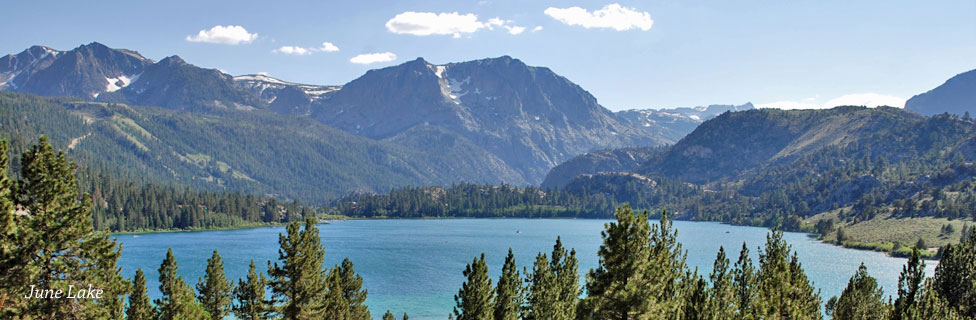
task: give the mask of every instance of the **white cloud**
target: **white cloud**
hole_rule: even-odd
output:
[[[330,42],[323,42],[321,47],[317,50],[319,51],[326,52],[336,52],[340,50],[337,46]]]
[[[541,26],[537,26],[531,30],[533,31],[531,32],[537,32],[543,30],[543,27]]]
[[[311,54],[310,50],[305,48],[294,46],[283,46],[279,48],[271,51],[277,53],[287,54],[294,55],[306,55]]]
[[[520,34],[526,30],[526,28],[525,27],[517,26],[505,26],[505,27],[511,35],[516,35]]]
[[[279,48],[272,50],[272,52],[277,53],[287,54],[294,55],[309,55],[315,52],[335,52],[339,51],[339,48],[333,44],[329,42],[324,42],[320,48],[307,48],[296,46],[283,46]]]
[[[649,13],[645,12],[641,12],[631,8],[624,7],[616,3],[612,3],[605,6],[599,10],[591,12],[585,9],[578,7],[561,8],[549,7],[543,12],[547,15],[555,19],[568,25],[577,25],[586,28],[611,28],[618,31],[622,31],[634,29],[640,29],[646,31],[652,28],[653,22]]]
[[[381,53],[375,53],[361,54],[354,57],[350,59],[350,62],[358,64],[369,64],[381,62],[387,62],[395,60],[397,57],[394,53],[388,52]]]
[[[906,99],[873,93],[864,93],[860,94],[848,94],[830,100],[825,103],[825,106],[832,107],[844,105],[849,105],[873,107],[880,106],[888,106],[900,108],[904,108],[904,106]]]
[[[451,35],[458,39],[463,33],[472,33],[488,26],[487,24],[479,21],[476,15],[472,14],[446,13],[416,12],[409,11],[398,14],[388,21],[387,20],[386,26],[389,31],[399,34],[408,34],[421,36],[434,35]]]
[[[757,108],[798,109],[824,109],[848,105],[873,107],[884,106],[888,106],[900,108],[904,108],[905,99],[892,96],[883,95],[875,93],[862,93],[858,94],[847,94],[827,101],[819,105],[813,101],[819,99],[819,95],[810,98],[806,98],[803,102],[793,101],[781,101],[757,104]]]
[[[516,35],[525,31],[525,27],[514,25],[512,20],[505,20],[497,17],[482,21],[474,14],[461,14],[457,12],[446,13],[418,12],[407,11],[396,15],[385,24],[386,28],[391,32],[398,34],[407,34],[419,36],[438,35],[450,35],[454,38],[459,38],[463,35],[477,32],[483,29],[493,30],[497,27],[504,27],[509,34]]]
[[[243,26],[224,26],[218,25],[206,30],[200,30],[196,36],[186,36],[186,41],[225,44],[234,45],[250,43],[259,37],[257,33],[249,33]]]

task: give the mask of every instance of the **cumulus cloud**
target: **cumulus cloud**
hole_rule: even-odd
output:
[[[461,14],[457,12],[446,13],[418,12],[407,11],[399,14],[388,20],[385,26],[391,32],[398,34],[407,34],[419,36],[440,35],[450,35],[454,38],[459,38],[463,35],[477,32],[483,29],[493,30],[497,27],[504,27],[511,35],[516,35],[525,31],[525,27],[514,25],[512,20],[505,20],[497,17],[482,21],[474,14]]]
[[[334,52],[339,51],[339,48],[333,44],[329,42],[323,42],[322,46],[318,48],[307,48],[296,46],[283,46],[279,48],[272,50],[272,52],[277,53],[287,54],[294,55],[309,55],[315,52]]]
[[[537,27],[533,28],[532,32],[537,32],[543,30],[543,27],[541,26],[535,26]]]
[[[294,55],[306,55],[311,54],[310,50],[305,48],[294,46],[283,46],[279,48],[271,51],[277,53],[287,54]]]
[[[383,62],[387,62],[395,60],[397,57],[394,53],[388,52],[381,53],[373,53],[361,54],[354,57],[350,59],[350,62],[358,64],[369,64]]]
[[[252,43],[258,37],[258,33],[249,33],[243,26],[224,26],[218,25],[206,30],[200,30],[197,34],[192,36],[190,35],[186,36],[186,41],[195,42],[213,43],[233,45]]]
[[[336,52],[340,50],[337,46],[330,42],[323,42],[321,47],[317,49],[319,50],[317,51],[330,52]]]
[[[389,31],[399,34],[408,34],[421,36],[434,35],[451,35],[456,38],[460,38],[461,34],[475,32],[488,26],[484,23],[479,21],[476,15],[472,14],[446,13],[416,12],[409,11],[398,14],[388,21],[387,20],[386,26]]]
[[[902,98],[874,93],[861,93],[857,94],[848,94],[835,98],[829,100],[823,103],[814,102],[819,99],[819,95],[810,98],[806,98],[803,102],[795,101],[781,101],[757,104],[758,108],[796,109],[824,109],[847,105],[872,107],[885,106],[903,108],[906,100]]]
[[[585,9],[578,7],[561,8],[549,7],[543,12],[547,15],[565,24],[573,26],[581,26],[585,28],[611,28],[618,31],[622,31],[634,29],[640,29],[644,31],[651,29],[653,22],[649,13],[645,12],[641,12],[631,8],[624,7],[616,3],[606,5],[600,9],[591,12]]]
[[[525,27],[517,26],[506,26],[504,27],[508,30],[509,34],[516,35],[520,34],[526,30],[526,28]]]

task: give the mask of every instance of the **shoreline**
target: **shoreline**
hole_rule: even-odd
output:
[[[531,219],[535,220],[548,219],[573,219],[600,220],[600,218],[568,217],[488,217],[484,218],[470,217],[449,217],[445,216],[437,217],[359,217],[337,216],[330,216],[327,218],[318,218],[318,225],[324,224],[328,224],[332,222],[351,220],[433,220],[466,219],[488,220],[495,219]],[[278,227],[287,225],[287,223],[261,223],[241,226],[194,229],[171,229],[149,230],[118,232],[110,232],[110,235],[137,235],[161,233],[196,232],[242,230],[269,227]],[[801,233],[805,234],[810,238],[824,244],[830,245],[852,250],[884,253],[887,257],[898,258],[905,258],[905,257],[893,255],[891,251],[844,245],[822,239],[817,233],[805,231],[792,231],[780,230],[786,232]],[[705,222],[718,223],[733,226],[742,226],[762,228],[769,230],[774,229],[768,227],[760,226],[733,224],[719,221],[680,219],[674,221],[700,222]],[[923,260],[934,261],[938,261],[936,254],[928,255],[922,255]]]

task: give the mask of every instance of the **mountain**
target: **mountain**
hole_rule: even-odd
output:
[[[175,111],[170,109],[84,101],[76,98],[48,98],[16,93],[0,93],[0,139],[11,141],[12,155],[20,154],[43,134],[58,148],[65,149],[69,157],[83,167],[125,178],[133,177],[139,180],[164,185],[188,186],[198,190],[243,192],[253,194],[274,196],[280,199],[297,199],[307,203],[323,204],[349,192],[386,192],[391,188],[415,185],[448,185],[461,181],[477,181],[481,183],[503,183],[515,173],[488,154],[482,153],[471,142],[455,141],[450,149],[460,152],[437,152],[432,145],[425,149],[414,148],[412,143],[400,140],[378,141],[350,134],[305,117],[279,115],[264,111],[229,110],[218,113],[202,113]]]
[[[968,113],[976,116],[976,70],[971,70],[955,76],[949,79],[943,84],[927,92],[914,96],[905,102],[905,108],[924,115],[932,115],[946,113],[961,115]]]
[[[617,116],[627,121],[633,126],[644,129],[647,134],[665,137],[673,141],[678,141],[693,130],[703,122],[726,112],[732,112],[755,109],[754,105],[748,102],[742,105],[716,105],[662,109],[632,109],[615,112]]]
[[[303,121],[310,119],[383,145],[398,144],[402,148],[440,154],[454,159],[453,163],[439,163],[447,167],[463,167],[477,163],[488,164],[502,182],[520,185],[541,183],[550,168],[579,154],[607,148],[652,146],[673,143],[684,134],[654,123],[630,121],[602,107],[592,95],[569,80],[544,67],[533,67],[508,56],[473,61],[435,65],[420,58],[395,66],[370,71],[342,86],[299,84],[263,75],[231,76],[218,70],[197,67],[174,55],[156,62],[127,49],[113,49],[99,43],[90,43],[66,52],[36,46],[16,55],[9,55],[0,60],[3,76],[0,90],[48,96],[70,96],[94,102],[157,107],[215,116],[228,112],[251,112],[257,120],[275,113],[299,117]],[[434,178],[416,180],[418,185],[441,179]],[[468,175],[459,175],[452,181],[467,181]]]
[[[102,93],[116,91],[133,83],[152,62],[133,51],[111,49],[99,43],[91,43],[72,50],[63,52],[40,46],[34,46],[17,55],[8,55],[0,59],[1,72],[8,75],[3,86],[5,90],[23,92],[49,96],[72,96],[93,99]]]
[[[463,137],[498,157],[519,173],[524,180],[534,184],[541,182],[549,168],[571,157],[591,150],[615,147],[656,145],[669,142],[667,138],[649,135],[620,119],[597,103],[594,97],[577,85],[547,68],[529,66],[517,59],[504,57],[441,65],[431,64],[421,58],[396,66],[371,71],[345,85],[313,112],[312,117],[327,124],[351,133],[375,139],[384,139],[403,134],[418,126],[442,128],[444,134]]]
[[[568,182],[581,175],[588,174],[592,175],[604,172],[624,172],[633,171],[641,164],[647,161],[652,157],[665,151],[666,147],[642,147],[640,148],[625,148],[600,150],[579,155],[558,165],[549,171],[540,187],[544,189],[564,188]]]
[[[922,116],[909,110],[887,107],[871,108],[847,106],[824,110],[788,110],[766,109],[725,113],[705,122],[677,143],[650,157],[635,169],[616,172],[583,173],[566,182],[562,190],[583,197],[608,199],[612,203],[627,203],[642,209],[669,210],[675,217],[819,232],[826,240],[860,248],[894,251],[899,247],[893,243],[910,244],[920,238],[941,245],[959,238],[937,228],[958,219],[976,219],[976,128],[974,120],[952,115]],[[842,228],[859,231],[849,233],[847,238],[837,235]]]
[[[264,100],[269,106],[270,110],[280,114],[309,115],[313,104],[325,99],[342,87],[340,86],[331,86],[300,84],[285,81],[261,74],[253,74],[251,75],[236,76],[233,78],[237,86]]]

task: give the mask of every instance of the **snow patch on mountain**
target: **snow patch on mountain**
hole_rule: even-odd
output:
[[[109,83],[106,86],[105,92],[114,92],[126,87],[139,79],[141,73],[133,75],[122,75],[114,78],[106,77],[106,81]]]

